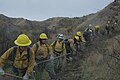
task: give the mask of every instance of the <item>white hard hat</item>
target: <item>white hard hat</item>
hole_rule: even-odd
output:
[[[61,34],[59,33],[57,37],[59,39],[64,39],[64,38],[63,34]]]

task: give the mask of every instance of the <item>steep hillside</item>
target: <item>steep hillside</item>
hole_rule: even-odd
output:
[[[78,17],[71,18],[65,17],[59,17],[51,18],[47,20],[39,22],[40,21],[31,21],[26,19],[20,18],[10,18],[5,16],[1,14],[0,15],[0,34],[1,36],[0,43],[3,43],[0,46],[0,52],[4,50],[14,44],[11,44],[14,40],[18,34],[23,33],[25,33],[29,35],[33,42],[33,43],[36,42],[40,33],[43,32],[47,33],[50,39],[55,38],[57,33],[61,33],[65,34],[65,36],[69,37],[74,35],[75,32],[79,30],[83,30],[90,24],[94,25],[92,26],[99,25],[104,26],[108,20],[111,20],[113,22],[117,22],[118,24],[117,26],[120,26],[120,1],[118,0],[115,1],[117,2],[113,2],[106,7],[102,10],[94,14],[86,15],[88,16]],[[117,30],[119,31],[120,28],[118,27]],[[6,42],[8,41],[9,43]],[[49,34],[50,33],[52,34]]]
[[[94,42],[94,45],[92,45],[86,48],[84,52],[78,52],[80,53],[76,56],[74,56],[75,60],[66,66],[63,71],[59,74],[60,76],[59,75],[60,80],[120,80],[120,75],[119,77],[120,73],[120,35],[116,34],[116,36],[113,36],[109,37],[103,36],[101,40],[100,38]]]
[[[5,50],[14,45],[14,41],[18,35],[18,34],[23,33],[27,34],[32,40],[34,44],[38,40],[39,36],[39,34],[43,32],[47,33],[50,39],[49,42],[50,43],[54,40],[57,34],[61,32],[62,33],[66,36],[68,37],[73,36],[76,32],[77,31],[81,30],[82,31],[90,24],[94,25],[92,26],[99,25],[103,26],[102,30],[106,24],[106,23],[109,19],[114,25],[114,22],[117,22],[116,31],[115,33],[109,36],[103,35],[94,41],[94,44],[87,48],[86,48],[84,52],[78,52],[80,53],[76,56],[74,56],[74,61],[69,64],[67,64],[62,73],[59,74],[59,76],[60,80],[120,80],[120,55],[120,10],[120,0],[115,0],[115,1],[111,3],[102,10],[94,14],[87,15],[82,17],[76,17],[72,18],[64,17],[59,17],[51,18],[47,20],[43,21],[31,21],[26,19],[20,18],[11,18],[0,14],[0,37],[1,35],[0,42],[0,53],[3,53]]]
[[[120,21],[120,0],[115,1],[117,2],[113,2],[107,6],[102,10],[101,10],[95,14],[92,18],[90,18],[81,24],[75,29],[77,30],[83,28],[86,26],[89,26],[87,25],[92,24],[94,26],[98,25],[105,26],[105,24],[106,24],[108,20],[114,23],[115,22],[119,23],[118,24],[119,27]]]
[[[47,35],[48,33],[49,38],[51,39],[55,37],[56,37],[57,33],[63,33],[67,35],[69,33],[73,32],[72,29],[75,28],[83,22],[87,20],[89,18],[93,16],[95,14],[93,14],[79,18],[80,17],[71,18],[65,17],[61,17],[51,18],[47,20],[39,22],[40,21],[31,21],[26,19],[20,18],[10,18],[1,14],[0,15],[0,33],[1,37],[0,42],[1,43],[0,48],[0,52],[4,52],[6,49],[12,45],[14,45],[13,42],[18,35],[18,34],[23,33],[27,34],[28,35],[29,35],[33,42],[33,43],[37,41],[40,33],[45,32]],[[52,34],[49,34],[50,33]]]

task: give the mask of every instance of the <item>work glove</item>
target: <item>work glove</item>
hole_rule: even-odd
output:
[[[72,61],[74,59],[71,57],[69,57],[70,61]]]
[[[0,75],[4,75],[5,74],[4,70],[0,67]]]
[[[34,66],[38,66],[36,62],[34,62]]]
[[[50,57],[51,60],[54,60],[54,56],[52,54]]]
[[[23,75],[23,80],[29,80],[29,76],[26,72],[24,76]]]

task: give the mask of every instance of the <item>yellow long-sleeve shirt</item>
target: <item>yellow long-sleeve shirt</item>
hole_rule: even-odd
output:
[[[53,53],[52,48],[52,47],[47,44],[40,44],[40,40],[38,43],[37,41],[38,46],[38,50],[36,44],[33,45],[32,48],[34,50],[36,59],[40,60],[38,59],[42,58],[46,58],[47,56],[52,54]],[[37,51],[36,52],[36,50],[37,50]]]
[[[34,67],[35,58],[34,57],[34,53],[32,49],[30,47],[29,56],[29,61],[28,63],[27,54],[27,47],[26,50],[25,50],[20,54],[19,48],[17,45],[16,56],[14,60],[13,65],[13,66],[17,68],[22,69],[27,68],[27,71],[25,71],[29,74],[27,75],[31,75],[32,72]],[[5,63],[5,62],[9,57],[13,57],[13,52],[14,48],[12,47],[13,48],[9,48],[0,58],[0,67],[3,67]]]
[[[51,45],[54,51],[56,51],[56,52],[62,52],[60,53],[61,54],[63,55],[66,54],[66,48],[65,48],[65,44],[63,44],[63,41],[60,42],[59,41],[56,41],[56,42],[54,41]],[[55,43],[56,43],[56,44]],[[63,46],[62,45],[63,45]]]

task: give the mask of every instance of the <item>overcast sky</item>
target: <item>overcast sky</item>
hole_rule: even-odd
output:
[[[114,0],[0,0],[0,14],[3,14],[10,17],[19,18],[17,17],[22,18],[20,17],[32,20],[39,20],[39,21],[47,19],[53,17],[80,17],[84,15],[91,14],[89,13],[94,13],[102,9],[106,6],[111,2]]]

